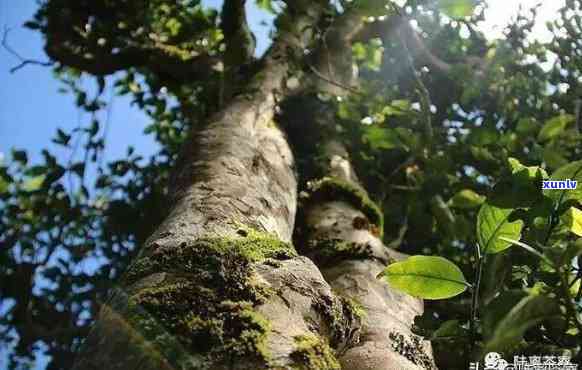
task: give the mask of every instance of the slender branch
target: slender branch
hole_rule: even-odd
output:
[[[324,81],[333,86],[338,87],[343,90],[360,95],[364,94],[356,88],[352,86],[357,79],[353,72],[352,64],[351,45],[352,41],[364,24],[363,18],[356,9],[347,9],[344,13],[334,18],[329,27],[327,27],[323,33],[318,46],[308,58],[315,61],[311,63],[307,61],[309,68],[319,79]],[[316,84],[317,89],[324,91],[331,92],[340,95],[342,91],[338,91],[323,84]]]
[[[433,132],[431,114],[431,101],[429,92],[419,75],[414,66],[414,61],[406,40],[399,31],[399,36],[407,57],[407,62],[413,76],[416,87],[416,90],[420,100],[421,112],[424,119],[424,133],[428,145],[432,143]]]
[[[504,237],[500,236],[499,239],[510,243],[518,246],[524,249],[532,254],[537,256],[539,258],[545,262],[550,266],[557,269],[557,266],[547,257],[532,247],[522,242]]]
[[[575,101],[575,118],[576,126],[575,126],[578,133],[582,132],[581,122],[580,119],[582,104],[582,99],[578,98]]]
[[[582,332],[582,324],[577,313],[577,309],[574,303],[573,298],[570,293],[570,291],[568,287],[568,283],[566,273],[560,273],[561,283],[561,289],[563,297],[565,301],[566,310],[579,332]]]
[[[248,26],[245,8],[246,0],[230,0],[224,2],[221,17],[222,17],[221,26],[224,36],[226,46],[225,55],[225,60],[227,67],[238,66],[245,64],[252,60],[255,49],[255,38]]]
[[[55,64],[51,61],[44,62],[42,61],[30,59],[25,58],[13,49],[8,43],[8,36],[10,29],[5,26],[2,40],[2,44],[3,48],[20,61],[20,63],[10,69],[10,73],[14,73],[27,65],[38,65],[47,67]]]
[[[476,341],[476,325],[478,318],[478,313],[479,299],[480,289],[482,277],[482,272],[485,264],[486,256],[482,255],[480,245],[476,244],[475,252],[477,263],[476,279],[474,283],[474,288],[472,292],[471,303],[471,314],[469,323],[470,327],[469,329],[471,341],[471,347],[474,348]]]
[[[328,83],[345,90],[358,95],[364,95],[364,93],[356,88],[346,85],[327,77],[313,66],[309,64],[309,69],[319,78],[323,80]]]

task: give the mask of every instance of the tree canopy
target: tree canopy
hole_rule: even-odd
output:
[[[388,264],[379,278],[411,295],[425,299],[425,314],[416,318],[413,332],[432,341],[436,362],[440,369],[463,369],[486,353],[567,355],[582,364],[582,270],[579,263],[582,252],[582,142],[580,110],[582,106],[582,0],[566,0],[555,20],[547,24],[553,38],[546,43],[531,37],[537,10],[523,10],[499,39],[492,39],[479,28],[487,5],[479,0],[414,0],[292,1],[257,0],[255,6],[275,15],[273,38],[294,27],[288,14],[310,12],[315,6],[325,9],[307,38],[286,35],[303,51],[280,52],[294,74],[284,81],[288,89],[301,91],[277,103],[277,116],[296,154],[301,191],[308,192],[327,183],[310,183],[324,149],[320,144],[327,135],[338,136],[348,150],[359,177],[371,196],[356,199],[386,245],[412,257]],[[150,234],[166,216],[170,176],[190,131],[204,129],[209,117],[222,109],[234,95],[249,93],[240,87],[257,79],[265,60],[254,52],[255,37],[246,23],[243,1],[229,1],[221,10],[204,7],[199,0],[97,0],[51,0],[40,3],[37,14],[24,26],[42,33],[53,73],[81,109],[92,114],[108,108],[103,93],[112,85],[118,95],[127,95],[151,119],[143,134],[153,136],[162,149],[150,158],[144,158],[128,147],[127,157],[103,162],[105,123],[95,118],[70,133],[59,129],[51,141],[72,151],[83,150],[83,160],[66,162],[43,149],[44,163],[30,163],[26,152],[15,148],[0,168],[0,342],[10,349],[10,369],[28,368],[36,356],[49,356],[48,369],[69,369],[101,303]],[[578,180],[576,190],[541,189],[543,180]],[[79,83],[81,78],[94,78],[96,88],[86,92]],[[296,128],[293,122],[307,113],[313,121]],[[335,124],[322,128],[316,119],[331,116]],[[355,23],[349,44],[343,43]]]

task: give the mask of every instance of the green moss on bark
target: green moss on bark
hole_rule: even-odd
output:
[[[293,247],[267,234],[241,228],[238,232],[239,236],[200,239],[190,244],[160,247],[143,257],[131,266],[125,277],[125,285],[136,291],[129,297],[130,314],[128,320],[149,341],[155,343],[156,347],[163,348],[170,343],[169,348],[182,348],[189,357],[175,351],[163,352],[171,363],[184,363],[183,358],[195,358],[201,363],[224,366],[241,361],[252,364],[258,369],[269,363],[269,353],[266,342],[270,327],[268,320],[255,311],[255,307],[263,302],[273,292],[257,280],[252,268],[253,264],[271,260],[276,261],[295,257],[296,253]],[[144,283],[145,287],[135,289],[135,283],[152,274],[159,274],[160,278],[154,283]]]
[[[134,263],[125,274],[124,281],[130,284],[141,278],[156,272],[178,271],[189,272],[195,272],[199,269],[214,269],[224,260],[240,261],[242,263],[257,263],[268,259],[283,260],[295,257],[297,253],[291,244],[283,242],[272,235],[241,227],[237,232],[239,236],[233,237],[202,238],[189,244],[185,242],[178,246],[161,247],[153,251],[151,255],[144,256]]]
[[[347,306],[349,308],[347,308],[352,314],[355,317],[361,322],[367,315],[367,313],[365,307],[361,305],[358,301],[352,298],[344,298],[344,302]]]
[[[338,293],[339,299],[333,299],[324,297],[317,301],[315,306],[327,325],[327,332],[326,337],[328,337],[332,347],[340,351],[342,351],[355,345],[360,342],[360,335],[362,323],[362,309],[356,307],[353,301],[343,297]]]
[[[293,366],[295,369],[306,370],[339,370],[341,367],[336,357],[334,352],[327,342],[315,335],[303,335],[295,337],[296,345],[297,345],[296,349],[291,355],[298,365]]]
[[[325,177],[309,185],[312,191],[312,197],[324,200],[344,200],[351,204],[365,214],[368,219],[375,227],[371,231],[381,238],[383,231],[383,214],[380,208],[368,196],[362,189],[344,181],[329,177]]]
[[[305,253],[321,267],[329,266],[338,262],[350,259],[368,259],[372,257],[373,253],[370,245],[351,242],[346,241],[342,239],[332,238],[324,238],[320,239],[311,239],[306,244]]]

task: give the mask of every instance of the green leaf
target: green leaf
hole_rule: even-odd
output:
[[[528,296],[527,292],[521,290],[513,289],[502,292],[492,300],[485,310],[483,310],[482,321],[482,329],[484,337],[487,340],[491,339],[496,327],[498,324],[512,308],[524,298]]]
[[[24,182],[23,187],[22,185],[22,190],[29,192],[31,192],[39,190],[42,186],[44,182],[46,175],[39,175],[30,178]]]
[[[576,242],[569,244],[566,248],[564,252],[561,257],[561,263],[564,264],[570,263],[574,258],[580,255],[582,255],[582,239],[577,239]]]
[[[472,15],[477,4],[476,0],[439,0],[439,6],[442,12],[448,16],[452,18],[463,18]]]
[[[434,195],[430,200],[430,209],[432,213],[435,217],[440,228],[444,231],[446,235],[455,236],[455,218],[453,214],[449,208],[440,195]]]
[[[77,174],[78,177],[83,178],[85,170],[85,163],[83,162],[78,162],[70,166],[69,170]]]
[[[468,143],[473,145],[480,146],[488,145],[493,144],[499,141],[499,135],[498,131],[490,128],[480,127],[472,129],[467,138]]]
[[[14,150],[13,148],[12,152],[12,156],[13,160],[14,160],[21,163],[22,165],[26,165],[28,161],[28,157],[26,151],[22,150]]]
[[[9,188],[9,184],[6,180],[1,177],[0,178],[0,195],[8,192]]]
[[[352,45],[352,50],[353,56],[355,60],[364,60],[366,57],[366,49],[365,45],[361,42],[357,42]]]
[[[568,160],[560,153],[561,151],[560,149],[546,146],[542,152],[543,161],[546,163],[547,167],[554,169],[554,168],[558,168],[567,164],[568,164]]]
[[[547,189],[543,190],[543,194],[555,201],[559,200],[563,193],[562,204],[568,200],[575,200],[580,203],[582,203],[582,160],[580,161],[572,162],[558,169],[550,176],[550,180],[565,180],[569,179],[578,182],[577,188],[572,190],[555,190]]]
[[[89,129],[88,128],[88,133],[89,133],[91,137],[93,137],[98,133],[99,129],[99,123],[97,120],[93,120]]]
[[[257,0],[256,3],[258,8],[265,10],[273,14],[275,14],[275,9],[274,9],[272,4],[272,0]]]
[[[507,350],[508,348],[518,344],[527,330],[532,327],[549,318],[560,315],[560,309],[555,300],[545,296],[537,295],[533,296],[531,295],[523,298],[515,305],[511,309],[497,324],[490,338],[487,342],[485,346],[487,352]]]
[[[433,339],[437,338],[450,337],[458,337],[466,335],[466,330],[461,325],[459,320],[447,320],[433,333],[432,337]]]
[[[537,166],[524,166],[516,158],[508,158],[508,165],[512,173],[511,176],[507,176],[501,179],[494,187],[492,194],[488,199],[488,203],[497,207],[507,209],[513,209],[525,207],[532,207],[541,202],[543,198],[541,187],[542,180],[548,177],[546,171]]]
[[[509,209],[496,207],[485,202],[481,207],[477,217],[477,235],[478,241],[482,249],[483,253],[498,253],[510,247],[511,243],[498,238],[502,236],[511,239],[519,240],[523,224],[521,220],[510,222],[509,217],[514,209]]]
[[[517,174],[519,175],[525,171],[527,173],[527,177],[531,180],[534,181],[542,179],[547,179],[548,175],[546,171],[542,168],[538,166],[527,166],[523,165],[520,161],[512,157],[508,157],[508,164],[511,170],[512,174],[516,175]]]
[[[563,133],[569,123],[574,122],[575,118],[573,115],[566,114],[560,115],[548,120],[544,125],[538,135],[538,140],[542,142],[552,139],[558,136]]]
[[[485,201],[485,197],[469,189],[463,189],[455,194],[449,201],[449,205],[454,208],[469,209],[475,208],[481,205]]]
[[[563,216],[563,219],[568,228],[568,230],[578,236],[582,236],[582,211],[574,207],[570,207]]]
[[[535,134],[538,128],[538,126],[534,119],[530,118],[523,118],[518,121],[515,131],[522,136],[527,136]]]
[[[71,136],[65,133],[62,129],[58,128],[57,131],[57,136],[55,139],[51,140],[55,143],[66,147],[68,144],[71,138]]]
[[[470,151],[474,158],[479,161],[488,162],[496,162],[496,158],[495,157],[487,148],[483,147],[474,146],[470,146]]]
[[[483,271],[487,272],[482,275],[480,287],[480,299],[484,302],[490,302],[491,299],[496,296],[497,293],[504,288],[498,283],[504,280],[511,272],[511,263],[510,256],[507,254],[500,253],[498,254],[491,255],[486,258]]]
[[[386,15],[388,12],[386,6],[389,2],[386,0],[355,0],[353,3],[356,9],[358,9],[363,16],[375,16]]]
[[[177,36],[179,34],[182,27],[182,23],[176,18],[171,18],[166,22],[165,27],[169,30],[171,35],[173,36]]]
[[[376,126],[370,126],[365,129],[363,137],[364,140],[368,142],[370,146],[374,149],[386,149],[386,150],[398,148],[404,146],[397,132],[392,129],[388,129]]]
[[[402,112],[410,111],[411,107],[411,103],[410,100],[404,99],[397,99],[391,101],[390,106],[391,106],[398,110]]]
[[[381,275],[384,276],[390,285],[407,293],[414,296],[426,299],[443,299],[455,296],[465,291],[469,285],[466,281],[461,270],[453,263],[442,257],[417,255],[419,256],[412,256],[403,261],[390,264]]]
[[[352,54],[355,60],[362,62],[365,67],[371,70],[375,71],[379,71],[382,63],[382,59],[384,51],[383,45],[381,39],[377,38],[373,38],[366,43],[359,42],[355,43],[352,47]]]

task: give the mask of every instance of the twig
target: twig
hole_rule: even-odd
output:
[[[18,53],[9,45],[7,40],[10,29],[5,26],[2,40],[2,44],[3,48],[15,57],[21,62],[10,69],[10,73],[14,73],[18,70],[30,64],[35,65],[45,66],[46,67],[54,65],[54,62],[50,61],[46,62],[30,59],[24,58]]]
[[[578,133],[582,132],[581,122],[580,121],[580,117],[582,105],[582,99],[578,98],[575,101],[575,118],[576,126],[575,126]]]
[[[327,77],[317,70],[314,66],[310,65],[309,66],[310,70],[319,78],[331,84],[346,90],[352,93],[359,95],[363,95],[365,94],[361,91],[350,86],[345,85],[339,82],[333,80]]]
[[[470,339],[471,347],[474,348],[476,341],[476,325],[478,318],[478,311],[480,288],[482,277],[482,272],[484,267],[486,256],[481,253],[481,248],[477,242],[475,250],[475,254],[477,261],[477,265],[476,278],[474,284],[474,288],[472,292],[471,303],[471,312],[469,324]]]
[[[429,92],[419,75],[414,66],[414,61],[405,39],[399,31],[399,37],[407,57],[407,63],[413,75],[417,93],[420,99],[421,111],[425,123],[424,131],[429,145],[432,140],[433,134],[431,114],[431,101]]]

